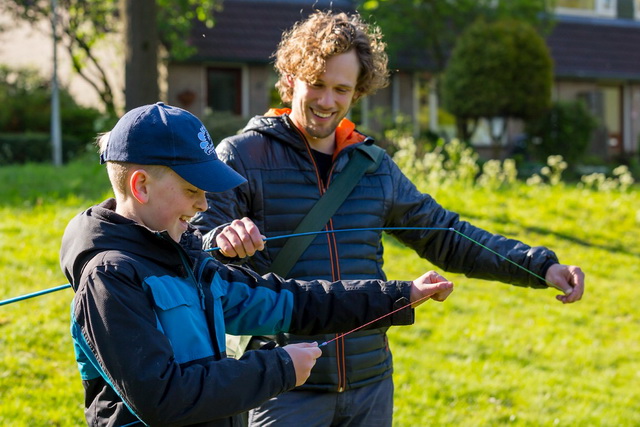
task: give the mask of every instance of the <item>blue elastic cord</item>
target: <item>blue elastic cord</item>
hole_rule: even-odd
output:
[[[0,301],[0,306],[5,305],[27,299],[53,292],[72,287],[69,283],[52,288],[36,292],[13,298],[8,299]]]
[[[549,282],[544,278],[491,249],[453,228],[435,227],[375,227],[371,228],[356,228],[332,230],[325,230],[284,235],[265,238],[262,240],[267,241],[309,235],[315,235],[335,233],[365,231],[383,231],[406,230],[429,230],[452,231],[475,244],[489,251],[500,258],[509,262],[546,283],[564,292],[559,286]],[[70,283],[60,286],[9,299],[0,301],[1,306],[31,298],[71,287]],[[208,252],[221,249],[219,247],[216,247],[205,250]]]
[[[319,231],[298,233],[264,238],[263,241],[267,242],[268,241],[296,237],[311,235],[332,234],[344,232],[367,231],[413,230],[432,230],[457,231],[453,228],[431,227],[374,227],[370,228],[352,228],[348,229],[326,230]],[[206,250],[208,252],[217,250],[221,247],[214,247]]]

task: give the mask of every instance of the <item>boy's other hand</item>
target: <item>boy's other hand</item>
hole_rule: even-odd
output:
[[[302,385],[308,379],[311,370],[315,364],[317,358],[321,356],[322,350],[318,347],[318,343],[314,342],[309,343],[304,343],[290,344],[283,347],[284,350],[288,353],[292,360],[294,365],[296,376],[296,387]]]
[[[240,220],[235,220],[222,230],[216,237],[216,244],[220,249],[222,255],[232,258],[238,257],[243,258],[247,256],[252,256],[256,251],[264,249],[264,237],[256,225],[249,218],[245,217]]]
[[[447,280],[435,271],[429,271],[417,279],[414,280],[412,284],[410,298],[411,302],[415,302],[420,300],[424,297],[425,299],[416,304],[411,305],[414,308],[428,299],[432,299],[441,302],[445,300],[450,295],[453,290],[453,283]]]

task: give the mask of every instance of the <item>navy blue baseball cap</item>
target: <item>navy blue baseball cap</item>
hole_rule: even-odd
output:
[[[116,161],[147,165],[162,165],[170,168],[189,183],[203,190],[211,192],[223,192],[247,181],[244,177],[218,159],[213,142],[206,128],[197,117],[183,109],[159,103],[142,106],[131,110],[121,117],[109,134],[108,141],[100,159],[101,163]]]

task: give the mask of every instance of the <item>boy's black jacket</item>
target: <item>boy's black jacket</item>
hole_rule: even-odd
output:
[[[200,250],[201,243],[197,233],[187,232],[180,246],[163,233],[155,232],[115,213],[115,201],[110,199],[81,213],[72,220],[65,231],[60,252],[62,269],[76,292],[72,305],[72,331],[78,364],[85,388],[85,414],[89,425],[124,425],[137,422],[149,425],[191,425],[232,426],[235,416],[295,386],[295,372],[288,353],[282,348],[248,353],[239,360],[225,358],[225,332],[236,334],[270,334],[289,330],[303,334],[347,331],[390,312],[409,298],[410,282],[367,280],[331,283],[326,281],[304,282],[285,280],[274,275],[260,276],[248,269],[223,265]],[[413,310],[407,309],[381,320],[376,326],[413,323]]]

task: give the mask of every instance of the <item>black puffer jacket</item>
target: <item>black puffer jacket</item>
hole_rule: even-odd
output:
[[[210,248],[215,246],[215,227],[246,216],[253,220],[266,237],[290,234],[325,191],[307,142],[286,115],[274,116],[252,118],[242,134],[225,139],[217,148],[219,157],[245,177],[248,182],[226,193],[209,194],[209,210],[196,216],[193,223],[204,233],[210,232],[205,239]],[[386,154],[375,173],[366,174],[327,225],[327,229],[409,227],[453,228],[543,277],[550,265],[557,262],[556,255],[545,247],[532,248],[520,242],[486,232],[460,220],[458,215],[441,207],[429,195],[420,193]],[[389,232],[424,258],[446,271],[463,273],[470,277],[501,281],[515,285],[542,288],[546,286],[542,281],[450,230],[406,230]],[[388,377],[392,374],[392,360],[384,328],[354,333],[330,346],[319,360],[303,389],[337,391],[364,386]],[[379,230],[318,235],[290,272],[289,277],[304,279],[322,278],[329,279],[386,278],[383,269],[383,247]],[[356,131],[352,123],[344,120],[338,131],[337,149],[328,182],[339,176],[356,144],[373,142]],[[268,242],[265,250],[244,261],[261,274],[266,273],[286,240],[279,239]],[[288,336],[283,339],[287,342],[303,339],[322,341],[329,337],[303,337]]]

